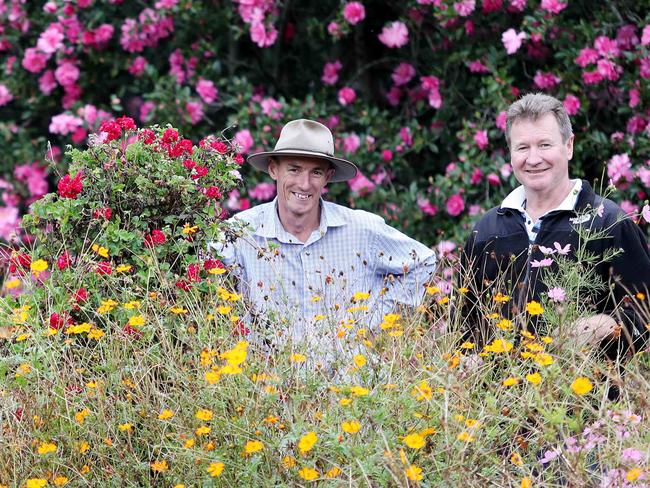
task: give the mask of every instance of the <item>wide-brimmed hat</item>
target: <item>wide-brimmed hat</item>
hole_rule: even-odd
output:
[[[283,128],[273,151],[261,152],[251,155],[246,159],[252,166],[268,173],[269,157],[290,156],[309,156],[329,161],[333,166],[335,171],[329,182],[337,182],[349,180],[357,174],[357,167],[351,162],[334,156],[334,145],[331,131],[324,125],[315,121],[304,119],[289,121]]]

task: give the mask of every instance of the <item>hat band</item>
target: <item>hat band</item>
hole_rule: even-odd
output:
[[[325,155],[329,157],[334,157],[333,153],[326,152],[324,151],[316,150],[301,148],[285,148],[277,149],[277,148],[272,152],[305,152],[316,153]]]

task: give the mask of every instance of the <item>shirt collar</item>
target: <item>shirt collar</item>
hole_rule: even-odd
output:
[[[517,210],[521,212],[525,212],[525,190],[523,184],[512,191],[503,201],[500,208],[507,208]],[[582,180],[578,178],[579,179],[574,180],[572,189],[562,202],[555,208],[547,212],[567,210],[571,211],[574,210],[580,192],[582,188]]]
[[[278,197],[276,196],[273,201],[266,205],[264,209],[261,213],[259,224],[253,233],[256,235],[267,238],[275,238],[281,240],[288,240],[291,236],[284,228],[279,218],[277,210],[277,203]],[[319,230],[323,235],[329,227],[338,227],[348,224],[344,216],[337,206],[320,198],[320,206],[321,212]]]

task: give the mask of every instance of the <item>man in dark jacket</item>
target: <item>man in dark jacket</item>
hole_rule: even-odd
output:
[[[574,137],[568,115],[562,103],[553,97],[542,94],[529,94],[512,104],[507,111],[506,139],[509,146],[514,175],[522,185],[508,195],[501,205],[490,210],[476,225],[463,250],[463,268],[471,274],[465,309],[466,323],[475,340],[484,343],[494,322],[485,317],[485,301],[499,302],[504,316],[514,319],[519,318],[519,327],[527,327],[525,312],[531,301],[541,302],[545,299],[561,300],[562,288],[549,290],[543,280],[543,270],[557,269],[557,259],[581,260],[582,265],[594,280],[602,280],[603,286],[590,299],[595,313],[582,318],[570,325],[570,333],[579,345],[601,344],[606,347],[609,357],[619,355],[622,349],[635,352],[646,341],[649,317],[640,312],[639,303],[647,300],[650,283],[650,254],[643,232],[615,203],[595,194],[588,182],[569,178],[568,163],[572,158]],[[591,261],[585,260],[581,248],[596,258]],[[528,308],[531,316],[536,312]]]

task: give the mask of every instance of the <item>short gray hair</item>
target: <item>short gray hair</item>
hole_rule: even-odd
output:
[[[573,135],[572,126],[567,112],[562,102],[552,96],[541,93],[532,93],[524,96],[509,106],[506,113],[506,141],[510,147],[510,135],[512,127],[516,121],[525,119],[536,120],[549,113],[553,114],[558,124],[560,132],[564,143]]]

